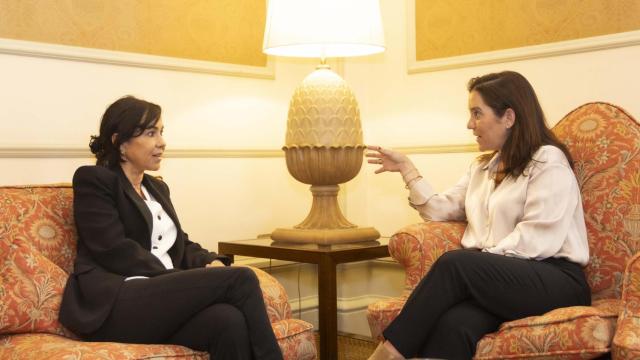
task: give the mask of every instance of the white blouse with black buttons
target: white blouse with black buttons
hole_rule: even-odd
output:
[[[152,226],[151,243],[151,253],[159,259],[167,269],[173,269],[174,266],[168,252],[175,242],[177,234],[177,229],[174,223],[158,202],[150,195],[145,187],[141,185],[141,189],[145,197],[144,200],[152,215],[153,222]]]

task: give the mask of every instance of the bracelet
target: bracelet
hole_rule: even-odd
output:
[[[418,172],[418,170],[414,167],[410,170],[410,171],[403,175],[403,181],[404,179],[405,183],[407,183],[406,179],[408,176],[409,175],[415,172]],[[418,177],[420,174],[418,173]]]
[[[423,178],[421,175],[417,175],[417,176],[413,178],[407,182],[406,183],[405,188],[408,189],[409,189],[412,184],[417,181]]]

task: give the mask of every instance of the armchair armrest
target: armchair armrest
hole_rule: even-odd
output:
[[[613,359],[636,359],[640,358],[640,322],[640,252],[638,252],[631,259],[627,265],[623,280],[622,289],[622,309],[618,317],[616,331],[613,340],[612,349]]]
[[[405,281],[403,294],[399,297],[390,298],[373,303],[368,306],[367,317],[373,339],[382,340],[382,332],[399,313],[413,289],[428,271],[438,257],[450,250],[456,249],[461,247],[460,243],[466,226],[466,222],[442,222],[428,221],[407,226],[396,232],[389,241],[389,250],[391,257],[398,261],[405,269]]]
[[[406,275],[405,282],[404,295],[408,295],[427,272],[438,257],[450,250],[456,249],[461,247],[460,243],[466,226],[466,222],[444,222],[428,221],[407,226],[396,232],[389,241],[389,249],[390,255],[404,267]]]
[[[260,284],[266,309],[271,323],[274,323],[280,320],[288,319],[292,317],[291,309],[285,289],[274,277],[260,269],[250,266],[246,266],[256,273]]]

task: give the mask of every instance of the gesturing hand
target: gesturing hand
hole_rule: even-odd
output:
[[[374,171],[377,174],[387,171],[392,172],[400,172],[404,174],[415,168],[415,167],[409,158],[403,154],[393,150],[383,148],[379,146],[367,146],[367,149],[373,152],[367,152],[365,156],[369,158],[367,163],[380,165],[382,166]]]

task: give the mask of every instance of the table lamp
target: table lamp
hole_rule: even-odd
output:
[[[358,104],[353,93],[345,81],[326,64],[326,58],[368,55],[384,51],[384,38],[378,0],[269,0],[263,50],[268,55],[319,58],[320,64],[295,90],[289,106],[285,145],[284,150],[288,170],[295,179],[311,186],[313,201],[309,214],[301,223],[291,228],[278,228],[272,232],[271,237],[274,241],[324,244],[322,245],[375,240],[381,235],[373,227],[359,227],[349,222],[342,213],[337,202],[339,184],[347,182],[358,174],[363,160],[364,145]]]

